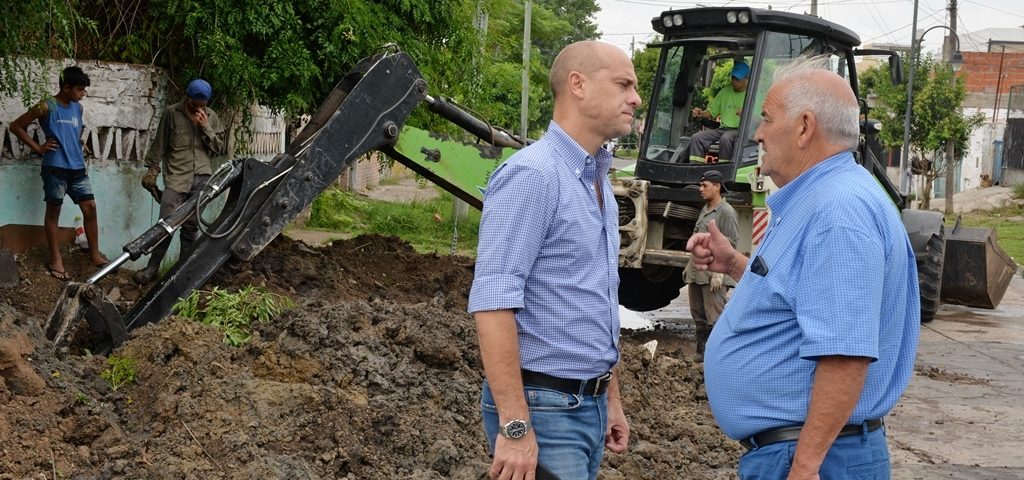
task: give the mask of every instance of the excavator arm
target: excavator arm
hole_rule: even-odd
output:
[[[216,171],[202,191],[123,248],[123,254],[83,283],[68,283],[47,323],[46,332],[57,350],[85,346],[98,353],[106,352],[122,343],[133,328],[168,317],[175,303],[202,285],[229,259],[251,260],[354,161],[371,150],[380,150],[479,208],[488,173],[524,143],[511,134],[491,126],[450,102],[427,96],[427,84],[408,54],[392,52],[365,59],[343,78],[286,151],[267,163],[250,158],[232,160]],[[191,215],[198,215],[203,233],[193,245],[193,251],[183,252],[173,267],[122,316],[96,284],[126,262],[150,253],[159,243],[168,239]],[[469,145],[402,125],[416,106],[425,101],[429,109],[493,145]],[[206,223],[203,213],[212,200],[226,194],[226,200],[215,220]]]

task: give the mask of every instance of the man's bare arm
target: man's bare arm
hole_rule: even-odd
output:
[[[474,317],[476,321],[483,366],[499,415],[499,426],[515,419],[529,421],[530,415],[523,388],[516,322],[513,310],[475,312]],[[517,474],[532,477],[535,471],[538,455],[538,446],[531,426],[527,435],[520,439],[512,440],[500,435],[496,439],[493,464],[489,472],[492,479],[503,475],[503,471],[508,472],[508,478],[513,478]]]
[[[789,480],[818,478],[818,470],[833,442],[850,417],[860,397],[871,359],[859,357],[829,356],[819,358],[815,371],[810,404],[806,421],[801,431],[789,476]]]

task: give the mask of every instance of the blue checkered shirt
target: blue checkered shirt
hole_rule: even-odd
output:
[[[766,237],[756,252],[768,270],[764,276],[751,272],[752,258],[707,344],[705,358],[705,382],[712,412],[723,431],[736,440],[762,431],[805,422],[818,356],[851,356],[872,358],[862,393],[848,424],[880,418],[890,411],[911,379],[920,325],[920,308],[915,257],[898,212],[875,179],[846,152],[832,157],[811,168],[767,198],[773,215]]]
[[[510,309],[515,312],[522,368],[568,379],[588,379],[601,375],[617,363],[619,333],[617,260],[619,245],[617,206],[607,178],[612,155],[600,148],[596,156],[590,156],[552,120],[542,139],[512,156],[491,175],[485,195],[479,238],[475,275],[469,299],[469,313]],[[603,212],[598,206],[594,185],[599,180],[604,202]]]

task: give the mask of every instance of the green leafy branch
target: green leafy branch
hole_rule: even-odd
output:
[[[251,326],[253,322],[264,323],[286,310],[294,307],[294,303],[289,298],[269,292],[259,287],[248,286],[235,293],[216,287],[211,291],[196,291],[174,305],[173,312],[178,315],[196,320],[204,324],[213,326],[224,332],[224,342],[233,346],[239,346],[251,341]]]
[[[123,356],[111,355],[107,360],[107,368],[100,373],[100,376],[110,385],[112,390],[116,391],[121,387],[134,381],[137,375],[136,360],[132,358]]]

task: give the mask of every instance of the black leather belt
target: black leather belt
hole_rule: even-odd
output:
[[[606,392],[611,376],[611,372],[607,372],[597,377],[587,380],[581,380],[565,379],[523,369],[522,372],[522,380],[524,384],[547,388],[569,394],[577,394],[582,393],[597,396]]]
[[[787,441],[798,440],[803,425],[796,426],[786,427],[765,431],[739,441],[741,445],[750,450],[772,444]],[[883,419],[874,419],[868,420],[863,424],[855,424],[845,425],[840,431],[837,437],[843,437],[861,434],[866,426],[867,432],[873,432],[884,426]]]

